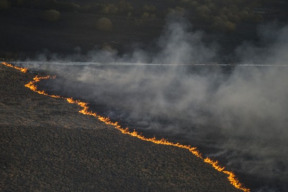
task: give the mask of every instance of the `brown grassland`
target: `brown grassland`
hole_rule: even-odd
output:
[[[33,74],[29,73],[24,74],[7,67],[0,65],[0,144],[1,148],[0,159],[0,191],[189,191],[198,192],[202,191],[219,192],[238,191],[228,181],[225,174],[215,171],[212,167],[193,155],[189,151],[170,146],[157,145],[124,135],[112,127],[100,122],[92,117],[82,115],[78,113],[79,106],[68,104],[64,100],[51,98],[32,92],[23,86],[33,78]]]

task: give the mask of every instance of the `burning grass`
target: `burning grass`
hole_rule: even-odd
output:
[[[154,138],[146,138],[135,131],[130,131],[121,127],[117,122],[113,122],[107,118],[100,116],[89,110],[87,103],[82,102],[71,98],[63,98],[60,96],[52,95],[51,101],[55,102],[62,101],[54,98],[59,98],[66,99],[68,103],[77,104],[80,108],[80,113],[88,116],[92,116],[108,125],[113,127],[121,132],[116,132],[109,129],[102,129],[94,133],[92,130],[86,131],[79,131],[71,130],[72,136],[66,130],[58,129],[53,128],[45,129],[44,134],[39,133],[40,137],[34,132],[39,130],[32,128],[28,128],[28,133],[22,129],[19,136],[18,132],[9,133],[10,128],[4,128],[4,135],[10,138],[18,138],[14,142],[22,141],[32,143],[29,139],[29,132],[33,131],[32,137],[35,136],[35,140],[40,143],[42,147],[38,150],[42,157],[51,158],[53,163],[61,162],[65,168],[70,160],[79,162],[69,168],[79,167],[80,171],[74,171],[73,174],[79,174],[81,179],[92,181],[88,176],[84,174],[83,166],[95,171],[89,171],[93,179],[100,180],[97,187],[101,186],[104,191],[109,191],[109,186],[104,183],[114,178],[113,187],[124,185],[129,188],[120,191],[132,191],[141,186],[145,183],[147,189],[160,191],[237,191],[236,189],[243,191],[250,191],[241,185],[233,173],[218,165],[218,163],[208,158],[203,158],[196,148],[178,143],[172,143],[164,139],[158,140]],[[50,96],[46,93],[37,89],[37,83],[42,80],[52,78],[49,76],[41,77],[37,76],[24,86],[39,94]],[[11,67],[26,73],[28,69],[17,68],[5,63],[4,65]],[[135,140],[129,137],[121,137],[120,133],[128,135],[139,139]],[[24,158],[30,158],[31,152],[24,151],[25,155]],[[37,166],[36,172],[40,174],[44,170]],[[51,165],[52,168],[62,169],[60,165]],[[73,124],[78,117],[75,116],[69,124]],[[44,165],[49,167],[49,161],[44,160]],[[229,179],[231,186],[225,180],[224,174]],[[3,146],[9,145],[9,141],[5,140]],[[59,144],[64,141],[68,142],[66,146]],[[35,150],[32,155],[40,156]],[[61,117],[65,119],[67,115],[60,114]],[[153,145],[142,141],[147,141],[158,145]],[[11,155],[9,151],[5,151],[7,156]],[[34,109],[42,108],[38,104]],[[46,125],[51,126],[52,119]],[[28,173],[20,169],[23,175]],[[71,177],[65,175],[64,180]],[[49,112],[43,118],[48,118]],[[212,167],[218,171],[219,173],[213,171]],[[79,153],[85,153],[86,155],[79,155]],[[104,176],[97,172],[100,170]],[[42,127],[41,123],[36,125]],[[88,161],[89,166],[84,163]],[[130,179],[132,183],[127,184]],[[18,130],[15,127],[11,130]],[[25,135],[24,140],[21,134]],[[102,166],[107,167],[102,170]],[[51,177],[50,173],[45,173]],[[23,179],[25,176],[19,176]],[[191,152],[194,156],[189,155]],[[50,155],[45,154],[46,151]],[[186,150],[176,149],[181,148]]]

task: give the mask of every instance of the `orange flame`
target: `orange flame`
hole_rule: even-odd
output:
[[[6,66],[9,67],[13,68],[20,71],[24,73],[27,73],[28,69],[26,68],[18,67],[8,63],[4,62],[1,63],[1,64]]]
[[[96,113],[89,110],[88,103],[83,102],[79,100],[76,100],[72,98],[66,98],[61,96],[55,95],[50,95],[44,91],[38,89],[36,84],[42,80],[53,79],[57,78],[54,76],[42,76],[44,77],[35,76],[32,81],[31,81],[24,86],[39,94],[44,95],[55,98],[60,98],[64,99],[69,103],[76,104],[82,108],[79,112],[80,114],[92,116],[103,122],[108,125],[112,126],[118,130],[123,134],[129,135],[135,137],[144,141],[151,142],[157,144],[177,147],[180,148],[185,149],[191,152],[192,154],[201,159],[206,163],[211,165],[213,168],[219,172],[226,174],[229,181],[234,187],[244,192],[250,192],[250,190],[242,185],[233,172],[226,170],[225,167],[220,166],[218,162],[207,157],[205,159],[196,147],[192,147],[189,145],[185,145],[178,143],[174,143],[169,141],[165,139],[156,139],[155,137],[151,138],[147,138],[134,130],[135,131],[131,131],[127,128],[122,128],[118,122],[112,122],[109,118],[98,115]],[[2,64],[6,66],[11,67],[25,73],[27,72],[27,69],[14,66],[10,64],[3,62]]]
[[[42,95],[48,96],[54,98],[62,98],[61,96],[55,95],[50,95],[46,93],[46,92],[42,90],[38,90],[37,86],[36,84],[42,80],[53,79],[57,78],[55,77],[57,76],[48,76],[50,75],[46,76],[40,77],[36,75],[33,79],[33,81],[28,82],[30,83],[25,84],[25,88],[26,87],[35,92]]]

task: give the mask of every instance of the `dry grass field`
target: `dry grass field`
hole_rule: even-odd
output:
[[[122,134],[117,130],[100,122],[92,117],[84,116],[78,113],[78,106],[69,104],[60,99],[55,99],[40,95],[25,88],[24,84],[30,81],[34,75],[30,73],[24,74],[10,68],[0,65],[0,144],[1,148],[0,159],[0,191],[133,191],[161,191],[226,192],[238,191],[229,183],[225,175],[214,170],[210,165],[203,163],[201,159],[193,156],[189,151],[169,146],[158,145],[136,139]]]

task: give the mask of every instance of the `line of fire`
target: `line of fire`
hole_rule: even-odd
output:
[[[43,90],[38,90],[37,84],[42,80],[55,79],[55,76],[40,76],[36,75],[31,82],[29,82],[24,86],[39,94],[54,98],[67,100],[66,101],[71,104],[75,104],[83,108],[78,112],[81,114],[91,116],[108,125],[112,126],[123,134],[138,138],[139,139],[144,141],[151,142],[155,144],[172,146],[188,150],[190,152],[195,156],[199,158],[204,162],[211,165],[213,168],[219,172],[226,174],[229,181],[234,187],[245,192],[250,192],[250,189],[247,188],[241,183],[233,172],[229,171],[223,166],[219,165],[218,161],[205,157],[198,151],[197,147],[193,147],[188,145],[184,145],[179,143],[174,143],[169,141],[165,139],[148,138],[134,130],[132,131],[128,128],[124,128],[120,126],[118,122],[112,122],[109,118],[101,116],[90,110],[87,103],[72,98],[68,98],[57,95],[51,95],[47,93]],[[1,64],[15,69],[23,73],[27,73],[29,69],[20,67],[4,62],[1,63]]]

